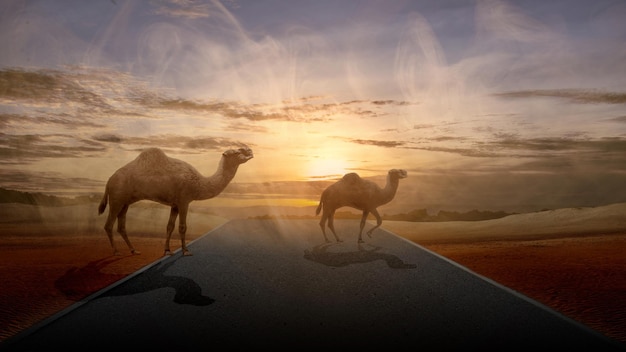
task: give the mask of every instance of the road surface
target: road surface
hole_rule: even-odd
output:
[[[624,346],[538,303],[383,229],[376,230],[370,239],[364,234],[365,244],[357,244],[358,220],[336,220],[336,227],[343,243],[325,243],[316,220],[231,220],[188,245],[194,256],[182,257],[180,251],[149,266],[7,342],[0,349],[17,351],[48,350],[79,350],[88,351],[137,348],[144,350],[169,351],[256,348],[409,348],[417,350],[509,351],[554,348],[577,351],[624,351]]]

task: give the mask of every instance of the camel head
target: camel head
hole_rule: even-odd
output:
[[[228,150],[223,153],[223,157],[230,159],[228,160],[233,160],[238,164],[242,164],[253,158],[253,153],[251,149],[247,147],[243,147],[245,148],[234,149]]]
[[[402,179],[407,177],[407,171],[403,169],[392,169],[388,171],[388,175],[391,177],[398,179]]]

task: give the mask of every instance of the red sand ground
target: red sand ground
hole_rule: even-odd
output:
[[[541,303],[605,335],[626,343],[626,234],[621,234],[566,237],[554,239],[519,241],[497,241],[449,244],[433,243],[421,245],[464,266],[472,271],[499,283]]]
[[[60,311],[155,261],[163,256],[164,239],[133,236],[131,240],[142,255],[131,255],[124,244],[119,241],[118,246],[122,256],[113,256],[108,240],[102,232],[93,235],[52,237],[14,237],[0,239],[0,275],[3,279],[0,291],[0,341],[4,341],[9,337]],[[176,250],[181,246],[178,238],[172,238],[171,249]],[[188,243],[197,237],[188,235]]]
[[[626,343],[626,240],[626,235],[618,235],[565,237],[556,239],[525,241],[498,241],[448,244],[444,243],[421,243],[419,244],[466,267],[473,271],[538,301],[608,336]],[[164,239],[133,236],[133,243],[142,255],[112,257],[107,238],[99,231],[80,236],[46,237],[1,236],[0,241],[0,276],[3,280],[0,292],[0,342],[58,312],[97,291],[138,270],[162,256]],[[172,250],[179,248],[179,240],[172,238]],[[120,249],[126,249],[120,242]]]

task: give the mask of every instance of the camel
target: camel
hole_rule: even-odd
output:
[[[207,177],[202,176],[194,167],[183,161],[169,157],[159,148],[149,148],[140,153],[135,159],[119,169],[111,176],[107,182],[104,194],[98,209],[100,215],[107,208],[107,202],[110,202],[108,217],[104,227],[115,255],[120,255],[113,240],[112,231],[114,224],[117,218],[117,230],[128,246],[132,254],[141,254],[130,244],[125,227],[127,210],[131,204],[141,200],[151,200],[171,207],[169,219],[167,226],[167,234],[164,251],[164,255],[171,255],[170,246],[170,239],[175,226],[176,218],[180,215],[178,231],[180,235],[183,256],[192,255],[186,246],[185,237],[187,226],[186,221],[190,202],[196,200],[203,200],[212,198],[220,194],[234,177],[240,164],[244,163],[253,158],[252,150],[247,148],[233,149],[223,152],[217,171],[211,176]]]
[[[368,214],[373,213],[378,223],[366,233],[371,237],[372,232],[382,224],[382,220],[380,215],[377,210],[377,207],[389,203],[395,196],[399,184],[399,180],[407,177],[407,171],[402,169],[392,169],[388,171],[386,188],[381,188],[373,182],[368,180],[362,179],[357,173],[347,173],[340,180],[326,188],[322,193],[319,204],[315,212],[318,216],[323,207],[322,217],[319,223],[326,242],[330,242],[327,237],[325,229],[326,221],[328,221],[328,227],[332,232],[337,242],[342,242],[337,235],[334,228],[334,214],[337,209],[344,206],[348,206],[362,211],[358,243],[363,243],[362,234]]]

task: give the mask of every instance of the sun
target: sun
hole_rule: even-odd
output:
[[[311,160],[308,164],[306,174],[309,180],[325,180],[337,178],[343,176],[346,172],[347,167],[347,163],[343,160],[339,159],[320,159]]]

